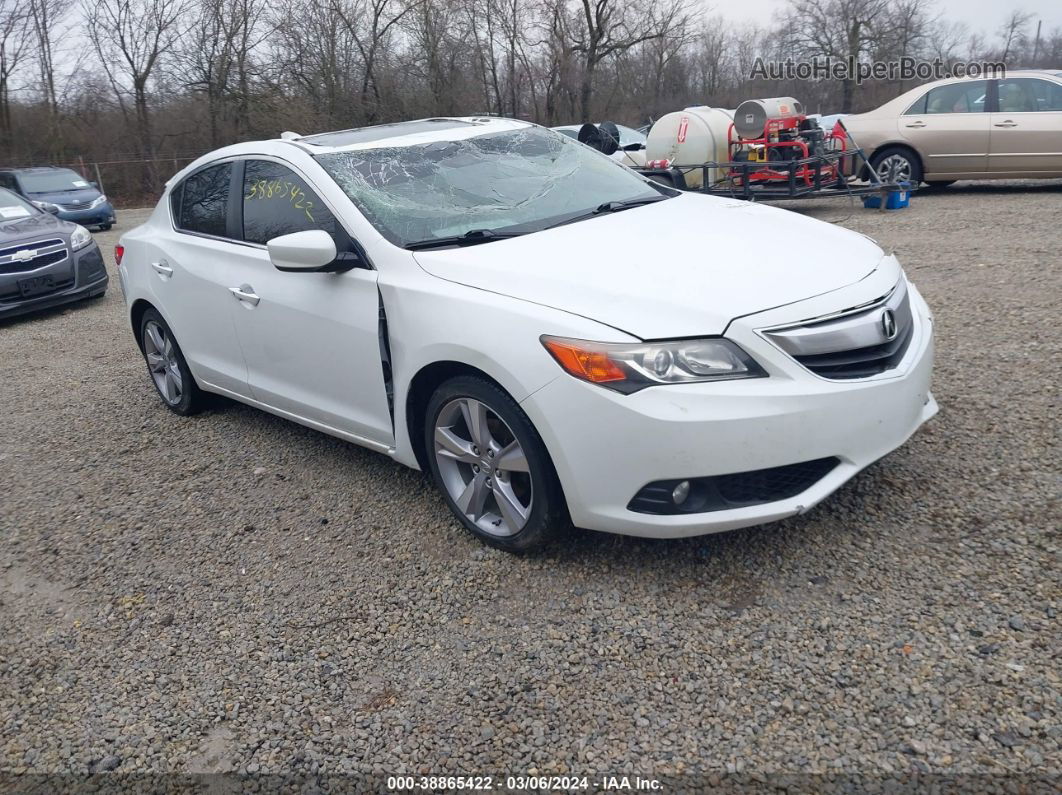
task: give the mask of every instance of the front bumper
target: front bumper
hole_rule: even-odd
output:
[[[77,301],[84,298],[103,295],[107,288],[109,280],[102,254],[97,244],[92,244],[70,254],[63,261],[34,270],[14,273],[0,273],[0,320]],[[58,287],[51,292],[27,298],[21,297],[18,280],[39,276],[51,276]]]
[[[912,285],[913,338],[897,368],[873,378],[846,381],[827,380],[811,373],[776,350],[750,330],[734,327],[729,335],[768,366],[770,377],[703,384],[652,387],[626,396],[562,375],[521,403],[547,445],[564,489],[573,522],[580,527],[623,534],[667,538],[714,533],[778,520],[807,511],[868,465],[903,444],[938,408],[929,390],[933,360],[932,318],[925,303]],[[835,468],[800,494],[784,500],[734,509],[687,514],[653,515],[628,510],[629,501],[646,483],[661,480],[712,476],[778,467],[832,456],[841,460]]]
[[[86,226],[113,225],[116,220],[116,215],[113,207],[108,201],[98,206],[90,209],[71,210],[61,207],[58,214],[59,218]]]

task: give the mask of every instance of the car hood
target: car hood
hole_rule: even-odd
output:
[[[66,240],[75,226],[69,222],[63,221],[48,213],[38,213],[21,219],[4,222],[0,221],[0,248],[8,247],[12,244],[32,239],[43,239],[44,235],[59,236]]]
[[[854,232],[789,211],[740,201],[684,193],[672,199],[515,238],[459,248],[414,253],[422,269],[439,278],[556,308],[601,322],[643,339],[721,334],[731,319],[770,309],[845,287],[863,279],[876,268],[884,254],[872,240]]]
[[[99,191],[91,187],[82,189],[65,191],[35,192],[26,194],[33,200],[47,202],[58,204],[68,204],[81,203],[87,207],[90,203],[100,195]]]

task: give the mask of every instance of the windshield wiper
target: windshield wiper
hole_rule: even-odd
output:
[[[610,201],[599,205],[591,211],[570,217],[546,227],[548,229],[580,221],[600,215],[618,212],[635,207],[653,203],[671,198],[667,196],[660,195],[624,201]]]
[[[456,246],[466,246],[519,236],[520,233],[510,233],[496,232],[490,229],[474,229],[459,235],[441,237],[412,242],[404,245],[407,250],[420,250]]]

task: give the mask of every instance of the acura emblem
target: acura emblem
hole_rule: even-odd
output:
[[[897,336],[897,327],[894,312],[890,309],[885,309],[882,314],[881,319],[881,325],[886,341],[891,341]]]

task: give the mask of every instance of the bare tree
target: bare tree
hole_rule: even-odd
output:
[[[28,8],[18,0],[1,0],[0,5],[0,137],[5,146],[9,145],[12,127],[10,92],[12,79],[27,52],[27,48],[30,38],[30,16]]]
[[[150,82],[160,64],[160,60],[173,47],[178,35],[177,24],[181,14],[183,0],[92,0],[88,7],[89,35],[96,53],[105,70],[123,114],[129,118],[127,95],[132,92],[133,115],[141,157],[144,161],[143,180],[145,189],[154,191],[158,183],[158,171],[154,161],[154,143],[149,98]]]
[[[381,105],[380,83],[377,71],[378,61],[388,42],[391,33],[404,17],[425,0],[331,0],[332,7],[356,44],[362,59],[362,76],[360,93],[361,111],[365,120],[371,123],[378,119]]]
[[[804,55],[856,61],[881,40],[880,24],[888,8],[888,0],[792,0],[784,23],[790,42]],[[849,74],[842,82],[841,112],[852,112],[856,84],[856,75]]]
[[[1000,60],[1006,63],[1011,56],[1027,42],[1027,28],[1033,16],[1019,9],[1014,9],[1009,15],[999,30],[999,36],[1003,44],[1000,56]]]
[[[205,95],[211,146],[219,146],[223,135],[222,128],[231,121],[231,130],[225,131],[238,139],[249,126],[251,78],[255,68],[252,54],[269,30],[263,31],[264,4],[258,0],[197,0],[193,21],[183,37],[179,61],[186,86]]]
[[[595,72],[602,62],[618,53],[624,52],[642,43],[667,36],[677,28],[685,26],[688,14],[683,0],[645,0],[641,2],[627,2],[623,0],[579,0],[573,13],[564,9],[566,17],[570,12],[570,22],[565,27],[572,39],[571,52],[581,55],[582,71],[579,89],[579,106],[580,120],[584,123],[591,120],[591,103]]]

